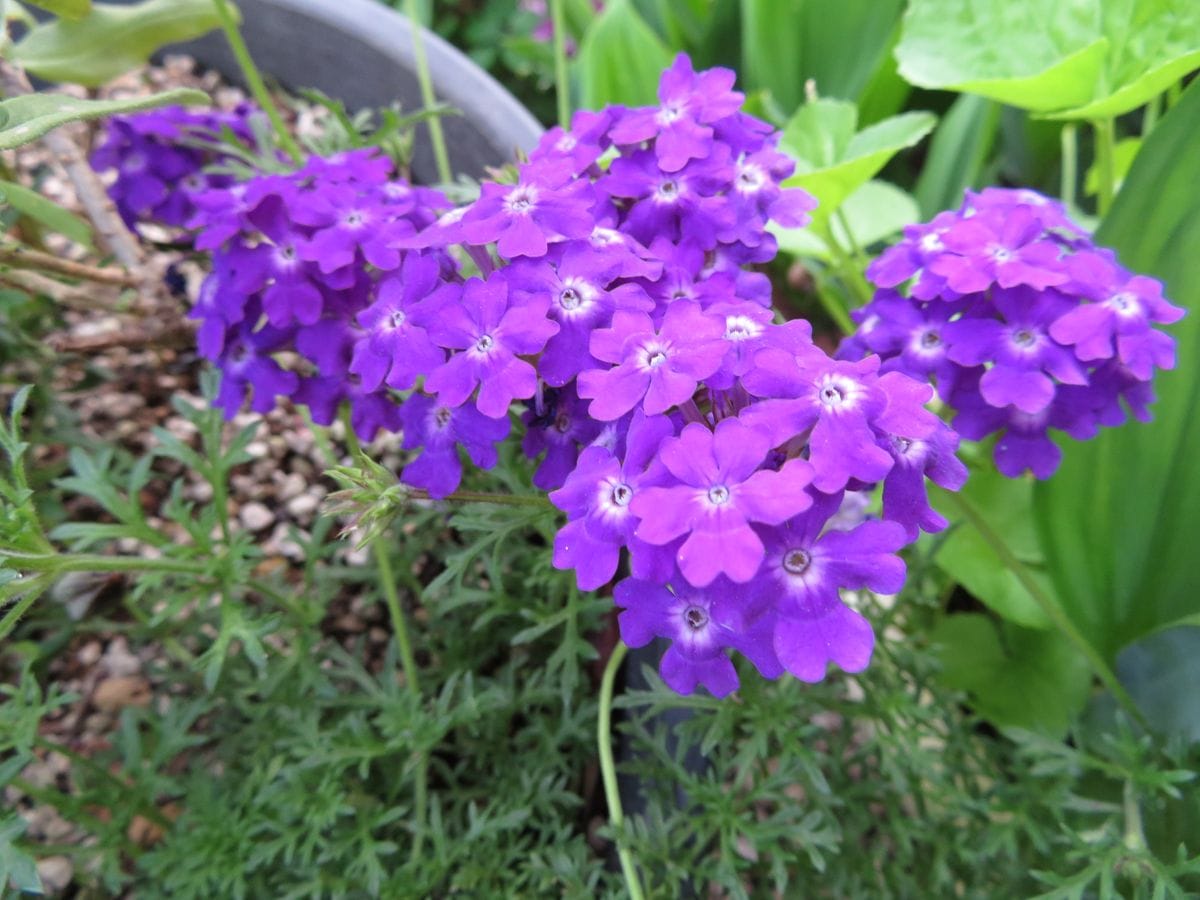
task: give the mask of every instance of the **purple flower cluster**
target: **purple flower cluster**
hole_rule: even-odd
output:
[[[1099,427],[1121,425],[1129,414],[1148,420],[1154,371],[1174,366],[1174,340],[1153,326],[1177,321],[1184,312],[1163,299],[1161,282],[1124,270],[1113,252],[1095,245],[1088,234],[1069,219],[1060,204],[1032,191],[990,188],[978,193],[968,192],[961,208],[905,230],[904,240],[884,252],[866,271],[878,289],[872,302],[853,314],[859,330],[844,344],[838,356],[852,361],[869,352],[883,358],[882,370],[934,381],[940,399],[955,410],[953,429],[962,437],[978,441],[998,433],[993,456],[1000,471],[1013,478],[1028,470],[1043,480],[1055,472],[1062,454],[1049,433],[1058,429],[1079,440],[1094,437]]]
[[[231,183],[230,177],[206,173],[204,168],[220,160],[219,137],[227,130],[246,144],[254,141],[249,121],[256,108],[244,103],[232,111],[224,112],[175,106],[109,119],[105,136],[90,158],[91,165],[98,171],[116,170],[116,178],[107,190],[125,223],[132,229],[140,222],[153,222],[172,227],[181,227],[194,215],[193,198],[196,193]]]
[[[955,490],[965,479],[953,432],[924,407],[932,388],[901,373],[880,371],[879,360],[835,361],[813,343],[807,322],[774,323],[768,278],[747,268],[776,255],[768,222],[800,227],[814,201],[780,185],[794,170],[769,126],[743,113],[730,70],[695,71],[684,55],[662,76],[658,106],[577,113],[570,128],[550,130],[510,183],[485,183],[473,204],[449,211],[440,195],[388,180],[387,163],[363,152],[309,164],[292,176],[273,175],[197,197],[197,246],[214,250],[214,267],[197,307],[202,351],[225,371],[220,401],[231,415],[251,390],[254,409],[267,409],[280,394],[309,405],[319,423],[347,400],[360,436],[402,428],[405,448],[419,452],[402,471],[401,480],[439,499],[458,489],[465,459],[487,469],[514,421],[524,423],[523,451],[539,462],[533,481],[568,518],[554,541],[553,564],[574,571],[581,589],[597,589],[615,579],[627,559],[630,574],[614,587],[622,636],[635,647],[661,636],[673,642],[660,667],[666,683],[682,693],[701,685],[722,696],[739,684],[728,650],[740,651],[765,676],[820,680],[830,662],[857,672],[869,661],[874,639],[868,622],[840,600],[842,588],[897,592],[906,572],[897,552],[920,532],[945,527],[926,499],[926,478]],[[883,485],[882,520],[838,514],[844,505],[860,509],[862,492]],[[397,406],[390,391],[410,391]]]

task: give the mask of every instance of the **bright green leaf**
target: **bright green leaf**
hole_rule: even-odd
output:
[[[1113,155],[1114,186],[1118,191],[1140,149],[1142,142],[1140,138],[1125,138],[1115,144]],[[1088,168],[1084,181],[1084,189],[1087,194],[1094,196],[1099,192],[1100,179],[1098,164],[1094,163]]]
[[[930,636],[943,667],[941,678],[949,687],[968,692],[977,711],[997,726],[1022,728],[1061,738],[1085,706],[1093,680],[1087,662],[1069,642],[1055,631],[1032,630],[994,620],[983,614],[955,614],[941,619]]]
[[[965,588],[976,598],[1006,620],[1029,628],[1048,629],[1052,623],[1017,577],[1004,563],[972,522],[956,517],[957,507],[939,487],[930,491],[935,507],[954,523],[949,535],[939,544],[935,559],[936,564]],[[1044,561],[1032,515],[1032,483],[1025,479],[1009,479],[1000,474],[988,459],[984,465],[973,469],[965,486],[959,493],[984,520],[991,531],[1004,540],[1009,550],[1039,584],[1047,597],[1054,598],[1054,586],[1044,570]]]
[[[668,49],[627,0],[616,0],[609,4],[584,35],[574,67],[579,79],[583,107],[596,109],[608,104],[643,105],[655,103],[657,87],[661,72],[671,64],[672,57]]]
[[[31,5],[41,8],[56,16],[67,19],[80,19],[88,15],[92,7],[91,0],[27,0]]]
[[[872,178],[899,151],[915,144],[933,128],[936,118],[930,113],[910,112],[881,121],[857,132],[857,111],[853,103],[838,100],[820,99],[801,107],[784,128],[780,148],[796,160],[797,172],[784,184],[805,188],[820,204],[813,214],[814,228],[819,231],[838,207],[856,190]]]
[[[872,180],[863,185],[847,198],[841,208],[842,216],[833,217],[831,225],[835,238],[841,247],[856,246],[865,248],[889,238],[920,218],[916,203],[911,195],[887,182]],[[831,252],[822,239],[809,228],[787,229],[772,225],[768,227],[776,236],[781,250],[798,256],[826,260],[831,259]],[[842,222],[843,216],[851,228],[848,234]]]
[[[1073,119],[1111,117],[1137,108],[1200,65],[1200,5],[1191,0],[1064,0],[1055,3],[1033,0],[911,0],[897,54],[902,75],[918,86],[977,94],[1032,111]]]
[[[54,93],[37,93],[19,96],[0,102],[0,150],[12,149],[37,139],[56,127],[75,121],[132,112],[176,104],[195,105],[210,103],[207,95],[197,90],[180,88],[147,97],[113,100],[87,100]]]
[[[166,45],[199,37],[220,25],[212,0],[145,0],[132,5],[94,4],[89,15],[78,21],[55,20],[36,26],[11,50],[12,58],[29,71],[47,80],[99,86],[147,62],[154,53]]]
[[[1167,297],[1188,310],[1187,318],[1167,329],[1177,339],[1178,368],[1155,378],[1154,421],[1104,429],[1097,438],[1084,442],[1064,441],[1064,459],[1058,473],[1035,489],[1034,508],[1047,564],[1063,607],[1086,637],[1111,661],[1121,647],[1161,628],[1200,613],[1200,577],[1196,573],[1196,535],[1200,533],[1200,471],[1194,452],[1200,445],[1200,235],[1200,206],[1196,202],[1196,186],[1200,181],[1200,86],[1194,83],[1150,133],[1128,174],[1125,184],[1096,235],[1097,243],[1115,248],[1124,267],[1162,279]]]
[[[0,202],[6,203],[24,215],[84,246],[92,246],[92,228],[85,220],[38,193],[15,183],[0,180]]]

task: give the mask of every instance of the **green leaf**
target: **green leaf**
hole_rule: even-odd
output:
[[[12,149],[37,139],[53,129],[70,122],[138,111],[176,104],[197,105],[210,103],[207,95],[197,90],[180,88],[147,97],[115,100],[87,100],[54,93],[37,93],[19,96],[0,102],[0,150]]]
[[[1191,0],[1066,0],[1049,4],[1039,0],[912,0],[904,20],[902,37],[896,51],[902,75],[915,85],[977,94],[1029,110],[1072,119],[1113,117],[1138,107],[1200,65],[1200,5]]]
[[[835,4],[824,0],[742,0],[742,60],[739,69],[749,89],[768,89],[780,106],[791,112],[803,102],[805,83],[811,79],[819,95],[855,101],[860,98],[879,70],[890,68],[889,49],[902,7],[902,0],[840,0]]]
[[[92,230],[89,223],[53,201],[20,185],[0,179],[0,202],[6,203],[24,215],[84,246],[92,247]]]
[[[1146,139],[1113,206],[1096,235],[1097,243],[1115,248],[1124,267],[1163,279],[1166,295],[1189,311],[1187,317],[1167,330],[1177,339],[1178,369],[1157,375],[1154,421],[1106,429],[1087,443],[1064,442],[1064,460],[1055,476],[1035,488],[1034,509],[1048,568],[1064,609],[1087,638],[1111,661],[1123,645],[1200,612],[1200,581],[1196,574],[1196,535],[1200,533],[1200,468],[1195,461],[1195,448],[1200,446],[1200,253],[1200,207],[1195,200],[1200,171],[1200,84],[1193,84]]]
[[[917,181],[915,192],[922,219],[930,219],[940,211],[956,207],[961,203],[965,189],[978,187],[997,136],[1000,119],[1000,107],[995,102],[979,96],[963,95],[958,97],[941,120],[932,138],[929,152]]]
[[[36,26],[10,51],[13,60],[40,77],[51,81],[76,83],[92,87],[99,86],[147,62],[154,53],[166,45],[202,36],[220,25],[212,0],[145,0],[136,4],[94,4],[86,17],[76,21],[53,20]]]
[[[14,814],[0,823],[0,894],[10,882],[17,891],[43,895],[44,890],[33,858],[14,843],[25,831],[27,824],[20,816]]]
[[[980,601],[1006,620],[1028,628],[1047,629],[1051,622],[1018,578],[1004,563],[978,529],[968,521],[955,517],[957,507],[942,489],[933,486],[930,493],[935,507],[953,523],[952,529],[939,546],[935,558],[936,564]],[[1008,479],[997,471],[989,458],[984,465],[972,469],[966,484],[959,493],[986,522],[987,526],[1003,539],[1011,552],[1043,589],[1044,595],[1054,598],[1054,587],[1045,570],[1045,563],[1032,515],[1032,483],[1025,479]]]
[[[909,112],[881,121],[857,132],[857,110],[852,102],[822,99],[803,105],[784,127],[780,148],[796,160],[798,170],[784,185],[802,187],[818,199],[819,205],[813,214],[813,228],[819,231],[838,207],[856,190],[872,178],[899,151],[915,144],[933,128],[937,118],[927,112]]]
[[[671,65],[672,57],[668,49],[627,0],[617,0],[607,5],[603,13],[586,31],[574,67],[580,84],[582,107],[599,108],[607,104],[643,105],[655,103],[658,81],[662,71]]]
[[[1119,190],[1130,168],[1140,149],[1142,142],[1141,138],[1125,138],[1115,144],[1113,155],[1114,181],[1114,189]],[[1087,170],[1084,181],[1084,192],[1093,196],[1099,193],[1100,178],[1098,163],[1093,163]]]
[[[1125,648],[1117,658],[1117,675],[1154,729],[1168,735],[1180,735],[1190,742],[1200,742],[1200,692],[1190,688],[1200,683],[1200,626],[1182,626],[1169,629],[1140,640]]]
[[[934,627],[931,637],[942,665],[941,679],[948,687],[969,692],[977,712],[1001,728],[1018,727],[1061,739],[1087,702],[1093,677],[1086,661],[1057,631],[1030,630],[1004,622],[996,623],[986,615],[970,613],[946,616]]]
[[[840,246],[857,246],[865,248],[889,238],[920,218],[916,202],[911,195],[888,182],[873,180],[861,186],[845,200],[841,208],[842,215],[833,219],[831,225],[834,235]],[[821,237],[808,228],[788,229],[772,225],[768,227],[776,236],[781,250],[799,256],[824,260],[832,259],[831,251]],[[850,227],[848,234],[842,222],[843,216]]]
[[[44,9],[56,16],[67,19],[80,19],[88,15],[92,7],[91,0],[27,0],[32,5]]]

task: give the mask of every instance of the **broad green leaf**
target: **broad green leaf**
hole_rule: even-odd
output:
[[[900,150],[914,145],[933,128],[936,119],[931,113],[911,112],[886,119],[857,132],[857,111],[854,104],[844,101],[821,99],[802,106],[784,127],[780,148],[796,160],[796,173],[784,184],[805,188],[820,204],[813,214],[814,230],[821,230],[835,210],[856,190],[871,179]]]
[[[1200,65],[1200,5],[1191,0],[1064,0],[1052,3],[1035,0],[911,0],[897,54],[902,75],[918,86],[977,94],[1057,118],[1090,119],[1112,117],[1137,108]]]
[[[629,0],[617,0],[607,5],[603,13],[585,33],[574,67],[579,81],[583,108],[599,108],[607,104],[643,105],[656,103],[657,87],[661,72],[671,64],[672,58],[669,50],[635,10]]]
[[[1019,727],[1054,737],[1063,737],[1077,715],[1082,711],[1090,693],[1092,676],[1086,660],[1056,631],[1031,630],[1003,622],[997,623],[984,614],[969,613],[945,616],[934,628],[931,637],[942,665],[941,680],[952,688],[969,692],[977,712],[999,727]]]
[[[16,840],[23,834],[27,826],[26,820],[14,813],[0,823],[0,894],[6,893],[9,884],[19,892],[25,892],[33,894],[44,894],[43,886],[33,858],[16,844]]]
[[[163,46],[201,36],[220,25],[211,0],[145,0],[133,5],[94,4],[86,17],[77,21],[56,20],[44,23],[32,29],[11,51],[12,58],[29,71],[47,80],[99,86],[145,63]]]
[[[15,183],[0,180],[0,203],[6,203],[24,215],[84,246],[92,246],[92,228],[85,220],[38,193]]]
[[[0,150],[12,149],[40,138],[52,129],[70,122],[138,111],[172,105],[202,105],[210,102],[207,95],[197,90],[181,88],[146,97],[114,100],[86,100],[55,93],[37,93],[19,96],[0,102]]]
[[[1200,742],[1200,692],[1193,687],[1200,683],[1200,628],[1193,625],[1172,628],[1142,639],[1125,648],[1117,658],[1117,675],[1153,728],[1165,734],[1180,735],[1191,742]]]
[[[768,89],[780,106],[791,112],[804,100],[804,84],[811,79],[819,95],[857,101],[879,69],[891,67],[887,55],[902,6],[901,0],[776,0],[745,0],[741,3],[742,57],[739,69],[749,89]]]
[[[979,187],[984,169],[996,139],[1000,118],[1000,107],[995,102],[979,96],[963,95],[958,97],[941,120],[934,134],[914,192],[923,218],[927,220],[943,210],[957,207],[961,203],[965,189]]]
[[[67,19],[81,19],[88,14],[92,6],[91,0],[27,0],[31,5],[41,8],[56,16]]]
[[[1130,169],[1123,188],[1095,237],[1098,243],[1115,249],[1126,268],[1162,279],[1166,295],[1189,311],[1185,319],[1168,329],[1177,340],[1178,369],[1157,375],[1153,423],[1130,422],[1083,443],[1063,441],[1064,459],[1058,473],[1035,489],[1034,509],[1048,568],[1064,609],[1087,638],[1111,661],[1121,646],[1200,612],[1200,581],[1196,560],[1196,535],[1200,534],[1200,469],[1195,454],[1200,444],[1200,243],[1200,205],[1196,201],[1196,185],[1200,183],[1200,84],[1193,84],[1152,131]]]
[[[931,494],[935,507],[953,523],[950,533],[938,546],[935,563],[979,600],[1003,618],[1027,628],[1045,629],[1051,626],[1049,619],[1017,577],[1004,563],[978,529],[968,520],[957,517],[957,507],[940,488],[932,487]],[[989,458],[984,464],[973,469],[960,495],[984,520],[989,529],[1004,540],[1008,548],[1050,598],[1054,597],[1054,586],[1045,571],[1044,561],[1032,515],[1032,483],[1025,479],[1009,479],[998,473]]]
[[[863,185],[847,198],[841,208],[842,216],[835,216],[830,223],[834,236],[841,247],[859,246],[865,248],[889,238],[920,218],[916,203],[911,195],[887,182],[872,180]],[[781,250],[798,256],[826,260],[831,258],[831,251],[821,237],[808,228],[787,229],[772,225],[768,229],[776,235]],[[842,222],[843,216],[850,227],[848,234]]]

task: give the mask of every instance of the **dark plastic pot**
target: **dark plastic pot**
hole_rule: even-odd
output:
[[[408,19],[375,0],[236,0],[242,15],[242,34],[258,67],[287,88],[315,88],[346,103],[351,110],[384,106],[398,101],[406,110],[420,109],[422,105],[413,48],[413,27]],[[531,150],[543,130],[538,122],[505,88],[454,47],[426,29],[424,47],[437,98],[463,114],[443,118],[452,171],[479,177],[485,167],[511,160],[516,149]],[[241,82],[238,66],[222,34],[217,32],[167,50],[186,52],[233,83]],[[431,183],[438,180],[429,141],[417,139],[412,171],[416,181]]]

